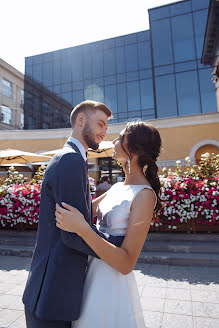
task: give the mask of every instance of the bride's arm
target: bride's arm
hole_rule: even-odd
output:
[[[101,202],[106,195],[107,193],[106,191],[105,193],[96,198],[92,201],[93,215],[94,218],[97,214],[96,211],[97,207],[100,202],[100,200]]]
[[[134,200],[131,207],[129,223],[124,240],[120,248],[108,242],[96,234],[90,227],[84,219],[82,214],[77,209],[65,204],[64,207],[70,209],[67,211],[58,206],[57,205],[56,217],[57,223],[57,227],[67,231],[74,232],[81,236],[84,240],[102,260],[123,274],[127,274],[131,272],[137,261],[150,227],[150,223],[152,218],[155,201],[155,196],[152,190],[142,189],[138,194]]]

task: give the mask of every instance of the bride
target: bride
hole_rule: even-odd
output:
[[[84,286],[80,318],[72,324],[74,328],[144,328],[145,326],[136,282],[132,271],[135,266],[149,230],[152,217],[160,208],[160,202],[159,198],[160,186],[156,161],[159,155],[161,146],[161,139],[157,129],[141,121],[129,122],[118,138],[113,141],[115,148],[112,157],[120,162],[125,173],[125,181],[116,183],[105,193],[93,201],[93,214],[97,216],[97,228],[104,233],[117,236],[125,236],[121,247],[117,247],[103,239],[94,232],[77,209],[67,204],[62,203],[63,208],[56,204],[56,226],[63,230],[78,234],[93,250],[100,258],[91,257]]]

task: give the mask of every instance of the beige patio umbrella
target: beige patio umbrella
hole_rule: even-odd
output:
[[[113,152],[114,146],[115,145],[111,142],[113,141],[101,141],[99,145],[99,146],[98,150],[93,150],[89,148],[88,151],[88,159],[91,158],[109,157],[111,157]],[[62,149],[55,149],[57,150],[53,150],[41,153],[41,155],[52,156],[53,156],[58,153]]]
[[[51,158],[52,157],[39,154],[37,154],[29,152],[22,151],[14,149],[8,149],[0,151],[0,165],[3,164],[8,164],[17,163],[24,164],[30,162],[49,161],[50,161]]]

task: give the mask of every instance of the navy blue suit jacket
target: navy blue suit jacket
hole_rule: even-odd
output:
[[[85,218],[95,231],[105,239],[117,246],[121,246],[124,237],[115,237],[111,236],[107,239],[104,235],[97,231],[92,224],[92,206],[86,164],[77,147],[68,140],[62,151],[53,157],[46,170],[42,186],[40,206],[39,225],[36,244],[29,274],[23,297],[23,301],[27,309],[35,313],[38,317],[50,320],[74,321],[79,317],[83,286],[87,268],[88,255],[97,256],[92,250],[78,235],[63,231],[56,227],[55,214],[55,207],[56,203],[65,202],[75,207],[82,212]]]

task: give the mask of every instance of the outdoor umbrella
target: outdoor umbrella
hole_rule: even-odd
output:
[[[0,151],[0,165],[2,164],[6,164],[19,163],[24,164],[30,162],[49,161],[50,161],[51,158],[52,157],[39,154],[12,149],[8,149]]]

